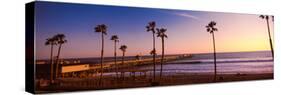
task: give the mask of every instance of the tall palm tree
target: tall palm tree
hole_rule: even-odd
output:
[[[160,80],[162,76],[162,72],[164,57],[164,38],[165,38],[169,37],[164,33],[168,30],[163,28],[159,29],[157,27],[157,37],[160,37],[162,42],[162,50],[161,63],[160,76]]]
[[[205,27],[207,28],[207,32],[211,33],[212,34],[213,42],[214,56],[214,83],[216,80],[217,72],[216,59],[216,55],[215,40],[215,31],[219,31],[217,30],[219,29],[215,28],[216,24],[216,22],[212,21]]]
[[[119,41],[119,39],[117,35],[113,35],[111,38],[112,41],[114,41],[114,61],[115,65],[116,77],[118,77],[118,73],[117,60],[116,46],[117,41],[118,43]]]
[[[150,32],[151,30],[153,37],[153,51],[157,51],[155,49],[155,35],[156,31],[155,30],[156,24],[153,20],[151,23],[150,21],[146,27],[147,28],[147,32]],[[154,52],[153,57],[153,79],[155,82],[155,77],[156,63],[156,59],[155,61],[156,56]]]
[[[274,51],[271,37],[270,30],[269,21],[270,17],[267,15],[260,15],[259,17],[266,20],[267,24],[268,33],[269,37],[269,41],[271,49],[271,52],[273,60],[274,60]],[[272,16],[272,21],[274,21],[274,16]]]
[[[62,44],[64,44],[68,41],[65,39],[65,35],[63,34],[58,34],[53,37],[57,40],[57,42],[59,45],[58,52],[56,58],[57,56],[56,61],[56,79],[58,76],[59,62],[59,59],[61,50]]]
[[[103,59],[104,49],[104,35],[107,35],[107,26],[104,24],[100,24],[102,25],[97,25],[95,28],[95,32],[100,33],[101,33],[102,44],[101,53],[100,65],[101,71],[99,83],[101,85],[103,73],[103,63],[104,57]]]
[[[54,78],[53,71],[54,71],[53,68],[53,46],[57,44],[57,42],[55,38],[54,37],[46,39],[45,45],[51,45],[51,49],[50,58],[50,68],[51,66],[50,75],[51,73],[50,77],[50,81],[53,82],[53,76]]]
[[[127,47],[126,45],[121,45],[121,47],[119,48],[122,52],[122,65],[124,65],[124,60],[125,54]],[[124,80],[124,74],[122,73],[121,75]]]

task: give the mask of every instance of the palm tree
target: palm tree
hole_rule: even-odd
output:
[[[117,41],[118,42],[119,42],[118,38],[119,39],[117,35],[113,35],[111,38],[112,41],[114,41],[114,61],[115,65],[116,77],[118,77],[118,73],[117,60],[116,46]]]
[[[155,49],[155,35],[156,31],[155,30],[156,24],[153,20],[151,23],[150,21],[146,27],[147,28],[147,32],[150,32],[151,30],[153,37],[153,51],[157,51]],[[153,79],[155,82],[155,77],[156,63],[155,57],[156,57],[155,53],[153,53]]]
[[[100,33],[101,33],[102,44],[101,53],[101,57],[100,62],[101,60],[100,65],[101,71],[99,83],[101,85],[102,78],[103,74],[103,61],[104,47],[104,35],[107,35],[107,26],[104,24],[100,24],[102,25],[97,25],[95,28],[95,32]]]
[[[216,22],[212,21],[205,27],[207,28],[207,32],[208,32],[212,34],[213,42],[214,56],[214,81],[215,83],[217,74],[216,61],[216,54],[215,41],[215,33],[214,35],[215,32],[213,31],[218,31],[218,29],[214,27],[216,24]]]
[[[63,34],[58,34],[53,37],[57,40],[57,42],[59,45],[58,52],[56,58],[57,56],[56,61],[56,79],[58,76],[58,71],[59,67],[58,69],[59,65],[59,59],[62,45],[63,44],[67,42],[67,40],[65,40],[65,35]]]
[[[119,48],[122,52],[122,65],[124,65],[124,60],[125,54],[127,47],[126,45],[121,45],[121,47]],[[121,75],[124,80],[124,74],[122,73]]]
[[[156,50],[151,50],[150,53],[150,55],[157,55]]]
[[[162,42],[162,50],[161,63],[160,76],[160,81],[162,76],[162,72],[164,57],[164,38],[165,38],[169,37],[164,33],[168,30],[163,28],[159,29],[157,27],[157,37],[160,37]]]
[[[50,38],[46,39],[45,45],[51,45],[51,49],[50,58],[50,62],[51,68],[50,73],[51,73],[50,77],[50,81],[53,82],[53,75],[54,77],[53,72],[53,46],[57,44],[57,42],[53,36],[52,38]]]
[[[268,20],[270,19],[268,15],[260,15],[259,17],[266,20],[267,24],[268,32],[269,37],[269,41],[271,49],[271,52],[273,60],[274,60],[274,51],[271,37],[270,30],[269,21]],[[274,16],[272,16],[272,21],[274,21]]]

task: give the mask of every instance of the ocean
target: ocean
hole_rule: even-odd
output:
[[[253,52],[239,52],[221,53],[217,53],[217,73],[220,74],[256,74],[269,73],[273,73],[273,62],[274,64],[270,51],[257,51]],[[202,54],[193,54],[193,57],[188,59],[180,60],[179,60],[168,62],[170,64],[164,64],[163,67],[163,71],[165,74],[186,73],[204,73],[209,74],[214,72],[214,64],[213,53],[206,53]],[[153,65],[149,66],[137,67],[136,69],[153,71]],[[160,65],[156,65],[156,70],[158,74],[160,71]]]

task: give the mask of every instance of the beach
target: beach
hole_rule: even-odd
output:
[[[260,80],[274,79],[273,70],[273,61],[268,51],[263,51],[259,52],[246,52],[224,53],[218,53],[219,58],[217,60],[217,73],[216,80],[214,80],[214,67],[213,60],[210,53],[206,54],[196,54],[191,57],[180,57],[170,56],[168,61],[167,59],[163,65],[162,76],[160,79],[161,68],[158,58],[155,71],[155,81],[153,78],[153,65],[151,57],[144,58],[142,62],[140,63],[134,59],[130,58],[131,59],[126,60],[124,64],[119,63],[118,76],[116,74],[115,70],[115,66],[112,61],[108,61],[108,64],[106,63],[101,81],[100,80],[99,65],[92,65],[94,69],[76,72],[71,72],[64,74],[57,78],[55,83],[43,86],[38,85],[40,81],[37,82],[37,93],[52,92],[74,91],[83,90],[91,90],[108,89],[129,88],[159,86],[181,85],[192,84],[211,83],[239,81]],[[121,77],[121,73],[123,73],[123,77]],[[244,56],[241,58],[242,54]]]
[[[125,88],[146,87],[150,87],[152,82],[151,78],[153,77],[141,75],[143,76],[128,77],[120,78],[116,79],[116,76],[105,76],[103,77],[102,86],[99,85],[99,81],[98,78],[69,78],[59,79],[60,83],[59,85],[55,85],[53,86],[40,88],[40,90],[38,90],[38,93],[42,92],[59,92],[68,91],[89,90],[110,89]],[[214,78],[212,74],[200,74],[196,73],[182,74],[177,74],[165,76],[162,76],[161,81],[159,76],[156,77],[156,81],[154,81],[160,84],[156,86],[160,86],[181,85],[194,84],[209,83],[227,82],[240,81],[261,80],[273,79],[273,73],[257,74],[218,74],[217,77],[217,81],[212,80],[214,79]]]

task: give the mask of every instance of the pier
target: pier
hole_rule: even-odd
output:
[[[135,70],[134,67],[138,66],[153,65],[153,58],[145,58],[141,59],[137,59],[125,60],[123,64],[122,61],[118,61],[117,60],[116,65],[114,61],[106,62],[103,63],[103,72],[105,73],[110,72],[115,73],[116,69],[118,70],[118,73],[127,73],[125,72],[134,73],[142,74],[146,75],[147,70]],[[84,63],[86,64],[82,64],[66,65],[67,66],[62,65],[61,69],[61,73],[62,77],[71,76],[92,76],[96,75],[101,72],[100,64],[95,64],[93,65],[89,63]],[[165,64],[168,62],[186,58],[190,58],[193,56],[189,54],[184,54],[182,55],[169,55],[164,57],[164,61],[163,64]],[[156,64],[160,64],[161,58],[162,57],[157,57],[156,60]],[[67,68],[74,68],[72,67],[76,67],[76,70],[70,69],[72,70],[67,71],[63,71]],[[80,68],[77,68],[78,67]]]

